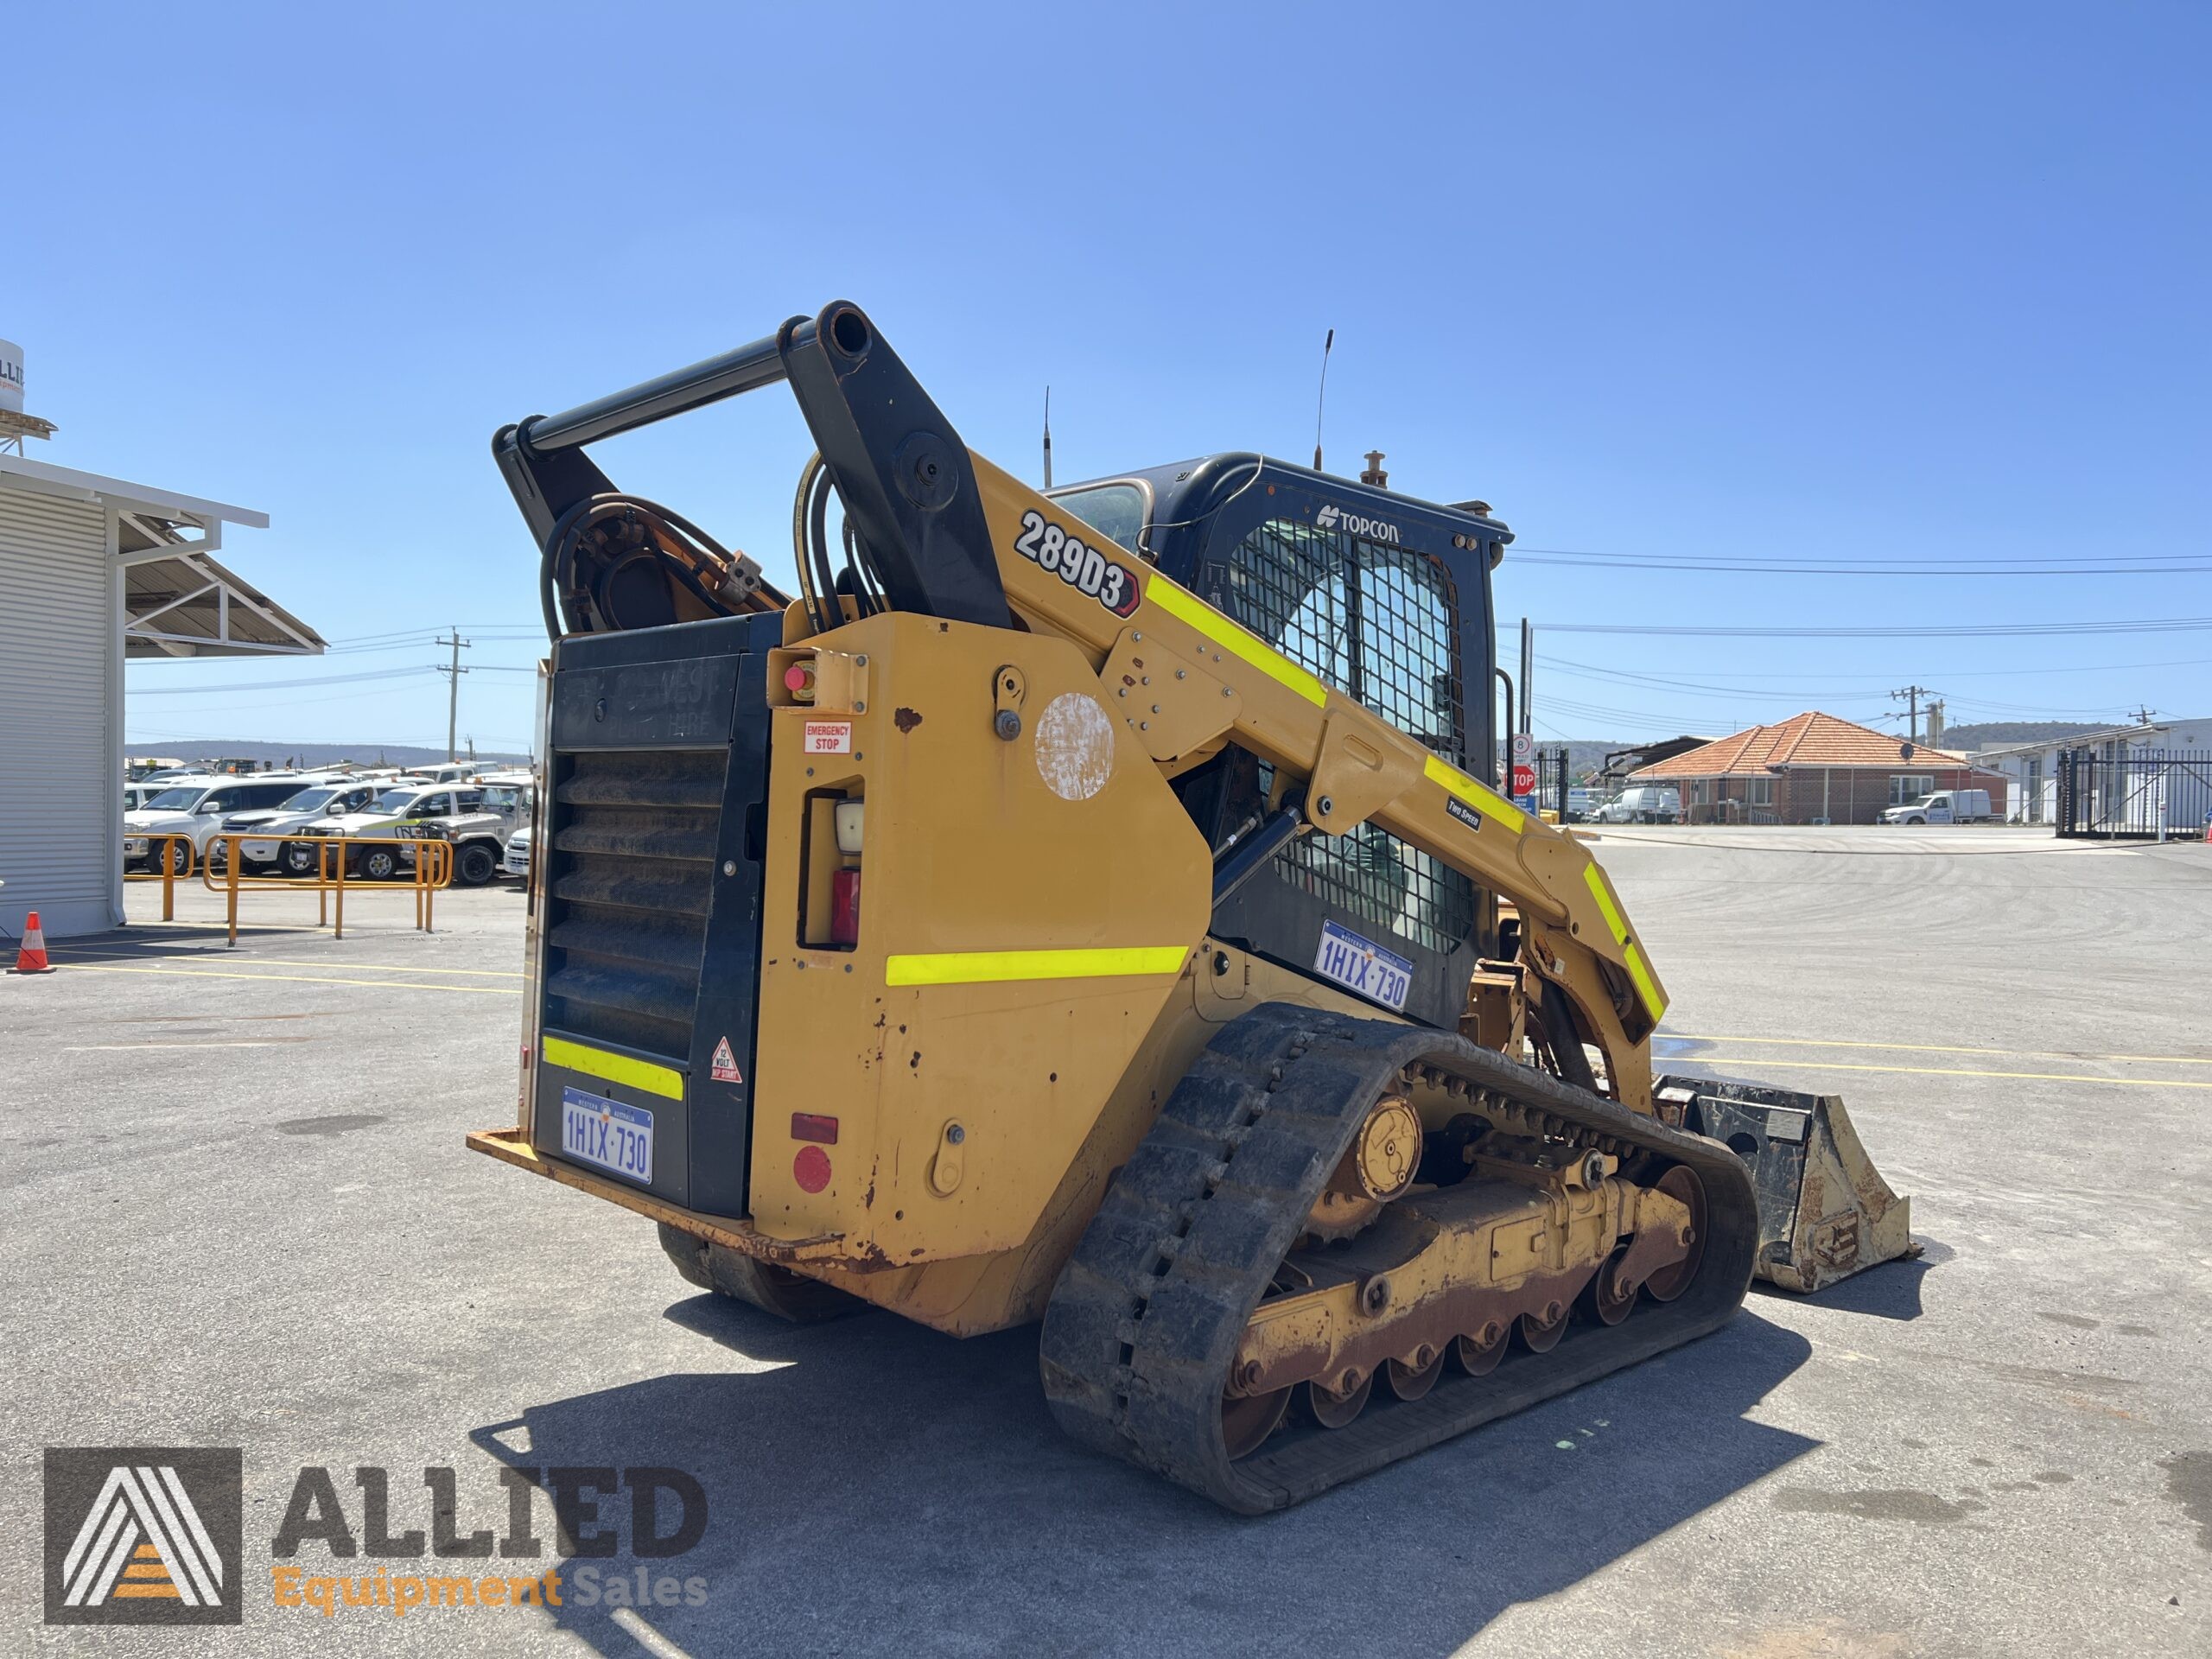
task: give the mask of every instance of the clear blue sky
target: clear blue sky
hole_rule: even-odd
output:
[[[134,665],[128,723],[136,747],[193,753],[199,738],[442,742],[445,695],[429,637],[452,621],[475,639],[461,726],[487,747],[527,740],[533,652],[535,556],[486,453],[493,429],[698,359],[840,296],[865,304],[976,449],[1033,475],[1040,387],[1050,381],[1061,479],[1237,447],[1307,454],[1319,338],[1335,327],[1327,435],[1336,467],[1376,446],[1412,493],[1491,499],[1521,537],[1497,581],[1501,616],[1628,625],[1964,626],[2212,616],[2212,575],[2178,572],[1987,578],[1747,574],[1536,563],[1535,549],[1649,559],[2163,558],[2200,552],[2211,501],[2212,12],[2201,6],[971,7],[46,7],[13,14],[3,334],[26,345],[30,407],[62,428],[40,458],[265,509],[271,530],[232,532],[224,557],[345,648],[311,662]],[[1814,706],[1870,719],[1910,680],[1949,695],[1951,719],[2212,713],[2212,631],[2039,638],[1823,639],[1550,633],[1535,690],[1548,734],[1603,738],[1723,729]],[[787,575],[789,493],[808,446],[789,398],[772,391],[600,448],[619,483],[674,505]],[[277,686],[388,669],[392,678]]]

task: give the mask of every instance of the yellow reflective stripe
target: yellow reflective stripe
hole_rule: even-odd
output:
[[[1617,943],[1624,944],[1624,962],[1643,1004],[1655,1021],[1663,1014],[1666,1005],[1637,944],[1629,942],[1626,921],[1610,890],[1609,882],[1594,861],[1585,866],[1584,879]]]
[[[542,1056],[546,1062],[680,1102],[684,1096],[683,1077],[678,1071],[661,1065],[618,1055],[549,1034],[542,1039]]]
[[[1592,862],[1585,866],[1585,879],[1617,943],[1625,941],[1628,934],[1625,920],[1612,897],[1606,880],[1599,867]]]
[[[1516,835],[1523,832],[1527,822],[1526,816],[1498,795],[1433,754],[1425,762],[1425,776],[1465,803]]]
[[[892,987],[1173,974],[1179,972],[1189,953],[1186,946],[1014,950],[894,955],[887,959],[887,983]]]
[[[1636,944],[1630,943],[1625,946],[1624,962],[1645,1007],[1655,1022],[1663,1014],[1667,1005],[1660,995],[1656,983]]]
[[[1145,598],[1300,696],[1316,707],[1326,706],[1327,690],[1321,681],[1171,581],[1155,574],[1149,578],[1145,589]]]

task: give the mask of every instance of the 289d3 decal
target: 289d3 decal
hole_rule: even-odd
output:
[[[1014,543],[1017,551],[1088,596],[1095,598],[1112,613],[1124,618],[1134,612],[1141,596],[1140,586],[1131,572],[1033,509],[1022,514],[1022,532]]]

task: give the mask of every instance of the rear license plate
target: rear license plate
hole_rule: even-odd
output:
[[[1411,962],[1332,922],[1325,922],[1314,965],[1319,972],[1357,994],[1391,1008],[1402,1011],[1410,988]]]
[[[642,1184],[651,1184],[652,1168],[653,1116],[650,1111],[571,1087],[563,1087],[562,1147],[564,1154]]]

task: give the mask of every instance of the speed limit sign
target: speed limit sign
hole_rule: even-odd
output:
[[[1533,735],[1526,731],[1512,734],[1510,745],[1511,758],[1516,766],[1526,766],[1533,760],[1535,747]]]

